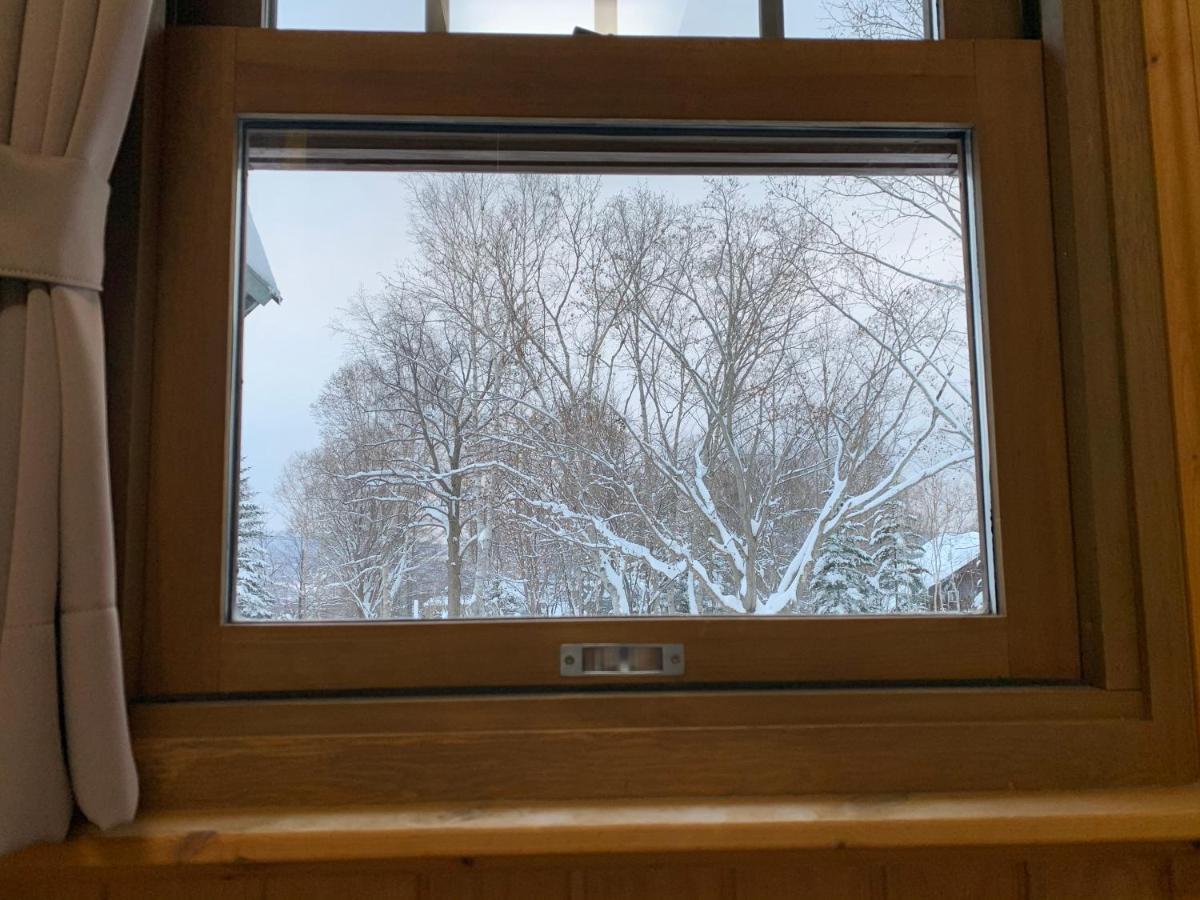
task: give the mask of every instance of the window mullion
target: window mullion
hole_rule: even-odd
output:
[[[767,38],[781,38],[785,36],[783,0],[759,0],[760,28],[760,37]]]

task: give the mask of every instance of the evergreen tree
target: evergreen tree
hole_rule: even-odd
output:
[[[243,464],[240,469],[238,490],[237,553],[237,583],[236,614],[239,619],[269,619],[274,613],[270,587],[270,567],[266,544],[266,512],[256,500],[255,493],[250,485],[247,467]]]
[[[814,565],[810,594],[815,613],[823,615],[836,614],[858,614],[872,611],[877,602],[874,589],[868,576],[872,562],[858,523],[850,521],[844,523],[826,537]]]
[[[874,570],[873,582],[884,613],[909,611],[925,608],[927,591],[923,577],[928,574],[921,564],[921,549],[913,528],[911,515],[905,512],[897,501],[891,501],[880,508],[872,519],[872,529],[869,540],[873,552],[871,557]]]

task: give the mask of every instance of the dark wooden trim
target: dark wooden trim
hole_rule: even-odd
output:
[[[139,691],[141,631],[145,588],[146,507],[154,319],[158,271],[157,248],[163,82],[163,39],[166,0],[155,0],[138,87],[110,181],[112,191],[106,231],[106,262],[102,309],[104,314],[106,387],[110,464],[119,605],[122,627],[124,673],[127,693],[135,696]]]
[[[168,22],[173,25],[226,26],[248,27],[266,27],[269,23],[269,13],[274,0],[169,0],[169,15]]]
[[[948,39],[974,39],[1025,38],[1034,36],[1026,33],[1025,0],[951,0],[940,0],[941,22],[941,37]]]
[[[781,38],[785,36],[784,0],[759,0],[759,37],[766,38]]]

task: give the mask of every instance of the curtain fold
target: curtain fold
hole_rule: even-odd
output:
[[[75,804],[102,828],[131,819],[137,807],[137,783],[127,727],[115,593],[115,574],[104,391],[102,318],[98,291],[107,181],[130,108],[152,0],[0,0],[0,345],[0,855],[37,840],[58,840],[65,836]]]

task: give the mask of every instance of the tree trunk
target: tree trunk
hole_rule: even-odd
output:
[[[461,618],[461,604],[462,583],[461,562],[461,522],[456,505],[447,513],[447,595],[448,603],[447,614],[449,618]]]
[[[743,608],[746,613],[754,613],[757,606],[757,565],[758,543],[757,537],[752,532],[752,528],[747,521],[746,527],[747,545],[745,582],[743,600]]]
[[[492,524],[489,505],[489,479],[486,474],[481,478],[479,495],[481,507],[476,519],[476,537],[474,542],[475,558],[475,568],[471,601],[474,614],[479,615],[484,614],[483,601],[487,594],[492,578],[491,528]]]
[[[302,621],[305,617],[304,601],[307,588],[306,555],[306,546],[302,537],[298,553],[297,568],[297,619]]]

